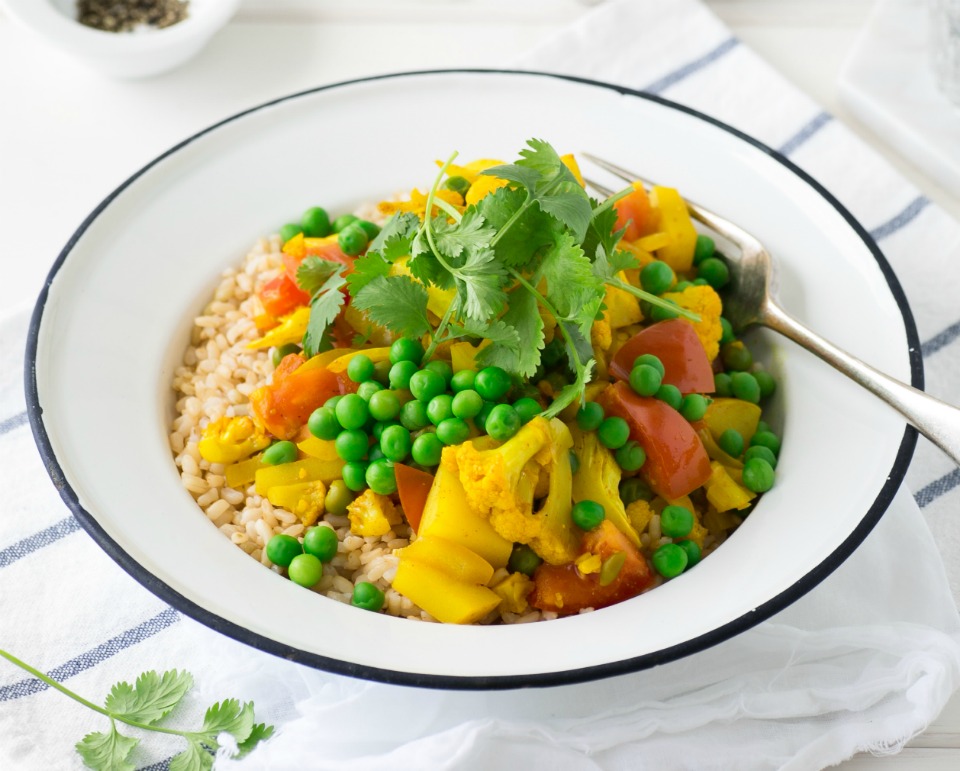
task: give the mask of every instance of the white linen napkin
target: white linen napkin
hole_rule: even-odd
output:
[[[211,702],[228,697],[256,700],[257,720],[278,724],[278,734],[241,763],[219,758],[217,767],[265,769],[527,768],[531,769],[742,768],[816,768],[836,763],[858,751],[894,752],[936,716],[960,682],[960,621],[939,554],[955,554],[960,538],[956,516],[960,472],[922,440],[908,478],[915,495],[902,488],[886,515],[851,558],[808,595],[764,624],[706,651],[652,670],[593,683],[551,689],[480,693],[439,692],[369,683],[319,672],[255,651],[207,629],[171,609],[129,578],[79,529],[47,478],[26,425],[21,385],[26,316],[20,312],[0,322],[0,473],[6,498],[0,523],[0,647],[19,655],[95,702],[116,682],[148,669],[186,668],[195,674],[197,687],[177,716],[185,723]],[[922,339],[929,391],[959,404],[960,321],[951,305],[960,277],[950,264],[960,257],[960,226],[922,198],[866,147],[739,43],[709,12],[693,0],[610,0],[519,64],[532,69],[555,70],[645,88],[712,114],[782,150],[832,190],[879,241],[910,297]],[[105,729],[106,721],[0,660],[0,769],[80,768],[72,745],[89,731]],[[175,739],[151,736],[132,757],[140,768],[162,769],[181,747]],[[960,585],[960,559],[947,560],[954,593]]]

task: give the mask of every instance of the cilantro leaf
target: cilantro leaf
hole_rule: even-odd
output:
[[[296,276],[299,287],[312,296],[319,291],[331,276],[343,267],[340,263],[322,259],[314,255],[305,258],[298,267]]]
[[[199,739],[188,737],[188,748],[172,758],[169,765],[169,771],[210,771],[213,766],[214,756]]]
[[[193,684],[193,677],[185,671],[170,670],[160,675],[154,671],[144,672],[138,677],[134,686],[126,682],[120,682],[114,685],[104,703],[107,710],[116,715],[140,722],[152,724],[164,717],[177,705]]]
[[[451,323],[449,336],[451,339],[465,337],[485,338],[493,343],[520,348],[520,337],[518,331],[513,327],[501,320],[496,320],[486,323],[481,323],[468,319],[461,323]]]
[[[514,331],[516,339],[493,339],[492,344],[481,349],[477,355],[478,362],[486,366],[499,366],[511,373],[524,378],[531,377],[539,366],[541,352],[544,346],[543,322],[535,296],[522,287],[517,287],[509,293],[509,307],[497,322]]]
[[[573,174],[550,144],[542,140],[533,138],[527,141],[528,148],[520,151],[522,158],[517,162],[518,166],[534,170],[542,177],[533,190],[527,185],[528,192],[534,194],[537,202],[542,210],[554,216],[568,227],[572,231],[578,242],[583,240],[592,217],[593,212],[589,198]]]
[[[340,290],[347,284],[342,274],[342,266],[338,266],[338,270],[328,277],[326,281],[316,292],[310,306],[310,317],[303,341],[303,348],[304,354],[308,359],[317,353],[330,347],[329,327],[337,316],[346,299]]]
[[[139,739],[128,737],[121,734],[116,730],[115,726],[111,726],[110,733],[96,732],[89,733],[75,745],[75,749],[81,757],[85,765],[98,771],[134,771],[135,766],[128,761],[129,756],[132,751],[139,743]]]
[[[617,212],[612,206],[604,209],[597,201],[590,199],[593,210],[591,221],[584,238],[583,245],[586,254],[596,254],[600,247],[605,255],[611,255],[626,229],[624,228],[616,230]]]
[[[213,748],[217,747],[216,740],[217,736],[222,733],[229,733],[238,742],[243,742],[250,736],[254,725],[253,702],[248,702],[242,705],[237,699],[227,699],[211,706],[205,714],[201,730],[192,734],[202,738],[206,745],[210,739]]]
[[[537,170],[530,168],[526,168],[517,164],[505,164],[488,168],[480,173],[482,174],[508,180],[520,184],[532,194],[535,190],[537,185],[541,179],[541,175]]]
[[[554,396],[554,400],[543,413],[544,417],[550,418],[555,417],[578,398],[582,401],[585,388],[591,377],[595,362],[591,357],[586,363],[573,382],[565,386]]]
[[[368,251],[365,255],[357,258],[354,262],[354,270],[345,279],[352,297],[355,296],[358,291],[375,278],[388,275],[391,268],[391,264],[377,253]]]
[[[614,250],[609,258],[609,264],[612,275],[615,275],[621,271],[634,269],[639,267],[639,260],[632,254],[624,250]]]
[[[494,247],[498,260],[505,266],[525,270],[534,270],[535,258],[542,249],[554,240],[563,227],[555,218],[532,206],[523,209],[507,230],[502,229],[523,206],[526,197],[523,191],[504,187],[484,197],[477,205],[487,222],[498,232],[498,239]]]
[[[375,279],[361,289],[354,298],[353,306],[359,310],[366,312],[369,319],[375,323],[386,327],[397,334],[414,337],[421,337],[432,330],[426,309],[427,293],[424,286],[407,276],[382,276]]]
[[[470,207],[466,212],[459,223],[451,224],[442,218],[438,218],[433,222],[434,238],[437,249],[445,255],[456,258],[466,251],[482,250],[489,246],[496,233],[494,229],[488,226],[475,207]]]
[[[570,318],[579,314],[584,306],[598,296],[602,298],[604,292],[603,283],[594,275],[593,266],[579,245],[569,233],[562,233],[543,255],[540,270],[540,274],[547,284],[547,297],[563,318]]]
[[[549,177],[557,173],[558,167],[562,166],[566,168],[559,155],[549,143],[542,139],[532,138],[527,141],[528,148],[522,149],[519,154],[523,160],[517,161],[519,165],[535,170],[542,176]]]
[[[502,266],[496,263],[494,249],[485,248],[469,252],[463,265],[457,270],[458,284],[463,300],[463,308],[467,316],[482,322],[487,320],[498,313],[503,309],[506,299],[502,286],[505,272]]]
[[[237,757],[243,757],[255,748],[260,742],[268,739],[273,735],[274,727],[266,725],[262,724],[255,724],[246,740],[238,743],[238,748],[239,752]]]
[[[420,220],[417,215],[409,212],[397,212],[386,222],[381,230],[371,242],[367,251],[379,253],[391,263],[397,256],[404,256],[409,253],[410,244],[420,227]]]

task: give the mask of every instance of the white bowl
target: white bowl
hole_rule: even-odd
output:
[[[76,19],[76,0],[0,0],[7,13],[15,20],[55,47],[95,70],[116,78],[133,79],[156,75],[179,66],[198,53],[216,32],[228,22],[238,7],[240,0],[190,0],[187,17],[178,23],[162,29],[145,27],[131,32],[107,32],[80,24]]]
[[[313,90],[255,108],[191,137],[138,172],[94,210],[60,255],[36,308],[28,344],[27,397],[32,427],[51,476],[83,526],[117,562],[157,595],[208,626],[267,651],[332,671],[392,682],[439,687],[490,688],[557,684],[607,676],[663,663],[719,642],[763,620],[809,591],[852,552],[882,515],[903,477],[917,437],[896,414],[803,350],[761,332],[752,341],[782,377],[772,410],[784,438],[776,485],[728,541],[689,572],[644,595],[600,611],[537,624],[491,627],[426,624],[365,612],[306,591],[247,557],[207,520],[181,485],[166,439],[172,415],[171,375],[186,349],[193,316],[204,306],[222,269],[239,262],[251,242],[318,202],[337,212],[432,180],[435,160],[459,149],[462,157],[514,157],[528,137],[544,137],[562,152],[590,150],[669,185],[756,233],[782,266],[782,304],[807,324],[886,372],[920,386],[922,377],[917,336],[902,291],[880,251],[846,210],[815,181],[769,148],[696,112],[657,98],[601,84],[533,73],[445,72],[385,76]]]

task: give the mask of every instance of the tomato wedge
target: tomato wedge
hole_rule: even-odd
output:
[[[289,314],[297,308],[306,305],[310,299],[309,295],[298,287],[295,281],[286,274],[283,274],[268,282],[259,290],[258,294],[265,311],[271,316],[277,318]]]
[[[275,371],[272,384],[261,387],[250,395],[250,403],[257,418],[271,434],[286,439],[295,437],[312,412],[333,396],[355,391],[357,387],[344,373],[335,373],[325,368],[300,368],[305,361],[303,355],[291,354],[283,359]]]
[[[598,400],[607,414],[624,418],[630,427],[630,437],[641,445],[647,456],[640,473],[656,493],[667,500],[674,500],[690,493],[704,484],[711,475],[710,460],[695,429],[678,411],[659,399],[639,396],[622,380],[605,389]]]
[[[582,541],[582,553],[591,552],[600,556],[603,562],[618,552],[624,554],[624,562],[615,578],[605,586],[601,585],[599,573],[581,574],[574,564],[560,565],[540,564],[533,577],[534,587],[528,598],[530,605],[541,610],[555,612],[561,615],[575,614],[586,608],[602,608],[636,596],[649,587],[653,580],[653,574],[646,560],[629,540],[608,520],[604,520],[598,528],[585,534]]]
[[[656,227],[656,213],[652,208],[648,195],[640,184],[635,182],[633,191],[615,203],[614,208],[617,214],[617,218],[614,231],[625,227],[624,240],[633,241],[644,235],[651,233]]]
[[[420,523],[426,500],[434,480],[434,476],[427,473],[401,463],[395,463],[394,468],[400,502],[408,523],[416,533],[419,529]]]
[[[609,365],[609,372],[618,380],[628,380],[636,357],[645,354],[652,354],[658,357],[665,367],[663,383],[674,385],[683,393],[711,393],[715,390],[714,375],[709,358],[692,325],[681,319],[671,319],[655,323],[642,330],[625,342],[615,354]]]
[[[287,277],[288,275],[295,283],[297,271],[302,261],[308,256],[316,256],[323,260],[339,263],[346,267],[345,274],[352,272],[355,259],[343,253],[336,239],[325,238],[321,239],[308,238],[304,241],[305,247],[302,256],[298,256],[284,253],[283,258]]]

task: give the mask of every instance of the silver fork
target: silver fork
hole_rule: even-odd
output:
[[[773,260],[762,244],[748,232],[713,212],[688,200],[687,206],[692,218],[731,243],[740,251],[739,258],[724,254],[730,268],[730,290],[725,299],[724,314],[737,332],[758,323],[783,335],[822,359],[893,407],[922,434],[942,449],[956,464],[960,466],[960,409],[918,390],[887,375],[837,347],[813,332],[786,313],[776,301],[777,276]],[[582,153],[591,162],[627,182],[639,181],[648,189],[653,183],[627,170],[588,153]],[[587,178],[586,183],[604,197],[612,195],[614,191]]]

